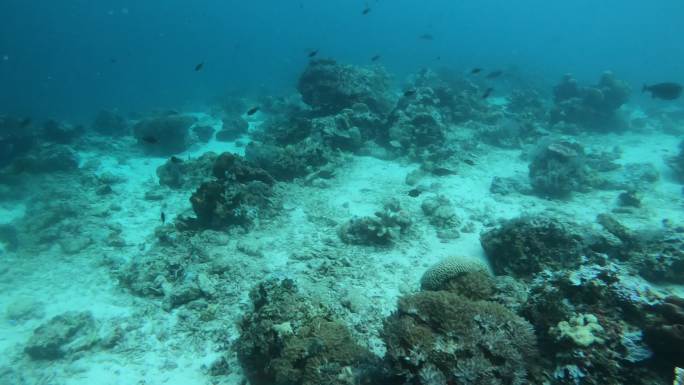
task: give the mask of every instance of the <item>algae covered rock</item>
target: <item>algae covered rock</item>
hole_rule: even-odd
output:
[[[165,186],[176,189],[183,188],[191,186],[195,186],[204,181],[211,178],[213,166],[217,156],[214,152],[208,152],[198,158],[184,160],[177,157],[172,157],[163,164],[157,168],[156,173],[159,179],[159,184]]]
[[[15,159],[11,166],[11,171],[15,173],[40,174],[72,171],[78,169],[79,165],[79,157],[77,153],[68,146],[53,144],[44,144],[35,148],[30,152],[24,156]]]
[[[33,359],[38,360],[53,360],[65,357],[72,354],[92,348],[99,341],[97,325],[91,313],[89,312],[68,312],[57,316],[35,329],[25,348],[25,352]]]
[[[434,384],[477,385],[506,384],[528,384],[528,376],[537,356],[536,343],[533,326],[501,305],[493,302],[470,300],[451,292],[441,291],[426,291],[400,298],[397,311],[386,319],[382,335],[387,347],[386,359],[392,372],[397,374],[407,384],[429,385]]]
[[[347,222],[339,229],[338,233],[342,241],[349,244],[368,245],[388,245],[398,240],[402,234],[406,233],[411,225],[412,221],[406,212],[402,210],[397,201],[389,201],[384,206],[384,210],[376,212],[374,217],[369,217],[354,218]]]
[[[251,290],[250,295],[254,309],[246,314],[241,323],[241,334],[235,345],[239,360],[250,383],[254,385],[316,385],[320,384],[341,385],[369,383],[377,369],[373,367],[373,363],[377,363],[370,353],[355,342],[351,334],[344,324],[334,318],[326,308],[315,304],[308,298],[299,292],[293,281],[286,279],[281,281],[269,280],[259,284]]]

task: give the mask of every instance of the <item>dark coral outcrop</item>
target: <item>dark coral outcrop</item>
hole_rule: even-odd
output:
[[[536,342],[532,325],[503,306],[494,302],[469,300],[452,292],[440,291],[426,291],[400,298],[397,311],[385,320],[382,335],[387,347],[386,359],[392,372],[405,384],[429,385],[438,384],[471,385],[500,384],[520,385],[529,383],[528,375],[537,357]]]
[[[340,64],[333,60],[327,59],[319,59],[311,61],[299,79],[297,88],[302,96],[304,102],[319,112],[326,114],[335,114],[345,108],[350,108],[357,103],[362,103],[368,106],[371,111],[382,114],[387,113],[391,107],[391,102],[388,97],[389,85],[389,75],[380,67],[358,67],[350,65]]]
[[[158,156],[169,156],[186,150],[191,144],[190,128],[196,121],[196,117],[174,114],[166,115],[144,119],[138,122],[133,128],[133,134],[147,154]]]
[[[551,112],[551,124],[562,122],[578,125],[587,130],[602,131],[609,131],[620,127],[621,125],[616,113],[621,106],[628,101],[630,94],[630,88],[626,82],[615,78],[611,72],[604,72],[601,77],[598,84],[591,86],[580,86],[576,80],[570,75],[566,75],[553,91],[555,105]]]
[[[372,384],[377,367],[377,360],[365,349],[356,342],[344,324],[335,318],[331,312],[323,306],[317,305],[308,297],[299,292],[294,282],[288,279],[280,281],[271,279],[259,284],[251,290],[250,295],[254,308],[246,314],[240,325],[241,333],[235,345],[238,357],[246,376],[252,385],[315,385],[322,384],[337,385]]]

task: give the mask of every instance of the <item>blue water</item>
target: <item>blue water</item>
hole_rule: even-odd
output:
[[[371,12],[364,16],[365,1],[330,0],[269,1],[171,0],[163,1],[5,0],[0,2],[0,101],[2,112],[22,115],[89,120],[99,108],[116,108],[122,111],[143,112],[153,108],[204,105],[231,94],[292,93],[296,78],[308,60],[307,51],[318,48],[320,55],[349,63],[366,64],[373,55],[381,55],[381,61],[398,80],[424,66],[445,65],[465,70],[471,67],[519,69],[531,82],[550,83],[570,71],[581,81],[594,81],[601,70],[610,69],[638,88],[644,81],[681,80],[684,67],[683,23],[684,3],[677,0],[650,2],[627,0],[549,2],[538,0],[511,1],[381,0],[368,2]],[[433,42],[417,39],[426,32],[434,36]],[[199,62],[206,63],[203,72],[192,71]]]

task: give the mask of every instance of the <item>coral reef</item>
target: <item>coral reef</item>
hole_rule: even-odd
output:
[[[156,173],[159,179],[159,184],[165,186],[176,189],[185,188],[198,185],[202,182],[211,178],[214,163],[218,155],[212,152],[208,152],[195,159],[182,160],[176,157],[172,157],[163,164],[157,168]]]
[[[611,72],[604,72],[601,77],[598,84],[593,86],[580,86],[576,80],[570,75],[565,75],[560,84],[554,87],[554,99],[555,105],[551,112],[551,124],[562,122],[578,125],[587,130],[608,131],[621,127],[616,112],[629,99],[630,89],[626,82],[616,79]]]
[[[144,119],[135,124],[133,128],[133,134],[147,154],[158,156],[169,156],[186,150],[191,144],[190,128],[196,121],[195,117],[173,114],[155,117]]]
[[[335,320],[330,311],[319,305],[314,304],[310,299],[299,293],[293,281],[286,279],[281,281],[269,280],[259,284],[251,290],[250,295],[254,309],[246,314],[241,323],[241,334],[235,345],[239,360],[250,383],[254,385],[315,385],[319,384],[348,385],[363,383],[371,383],[374,371],[372,355],[356,343],[350,333],[340,321]]]
[[[31,128],[29,120],[16,118],[10,116],[0,115],[0,169],[9,164],[18,157],[22,156],[32,149],[36,142],[36,138],[35,134]]]
[[[391,102],[388,98],[389,84],[389,77],[386,72],[379,67],[367,68],[341,64],[329,59],[320,59],[311,61],[299,79],[297,88],[301,95],[304,102],[316,110],[324,114],[335,114],[346,108],[350,108],[357,103],[364,103],[373,113],[386,114],[391,108]]]
[[[554,270],[573,268],[579,266],[587,253],[593,251],[606,251],[608,246],[603,234],[563,219],[545,216],[527,216],[513,219],[505,222],[499,226],[486,232],[481,235],[481,243],[489,258],[495,274],[506,274],[521,278],[528,277],[545,269]]]
[[[660,302],[657,295],[646,282],[629,275],[627,270],[603,257],[575,269],[543,272],[536,275],[530,284],[528,297],[523,305],[522,314],[534,325],[545,360],[544,364],[556,384],[603,384],[607,383],[652,384],[666,384],[669,373],[664,371],[657,353],[653,360],[655,349],[644,333],[645,327],[649,325],[648,316],[651,306]]]
[[[382,334],[387,347],[386,359],[391,368],[405,383],[425,385],[440,384],[460,384],[464,385],[491,384],[525,384],[532,379],[527,376],[537,356],[533,326],[501,305],[493,302],[470,300],[451,292],[441,291],[426,291],[400,298],[397,311],[386,319]]]
[[[227,153],[223,153],[215,159],[212,169],[214,180],[203,182],[192,195],[190,199],[196,218],[185,218],[180,221],[182,228],[211,228],[218,229],[236,225],[244,227],[248,227],[261,217],[265,216],[268,211],[273,208],[272,200],[275,181],[268,172],[253,165],[238,155]]]
[[[585,155],[582,146],[577,143],[568,141],[555,141],[548,143],[542,144],[537,150],[529,166],[529,175],[531,184],[537,194],[554,198],[565,198],[575,191],[586,191],[589,187],[589,172],[585,160]]]
[[[411,225],[412,221],[406,212],[402,210],[398,202],[394,200],[384,203],[383,211],[379,211],[375,213],[375,217],[368,217],[354,218],[349,221],[339,228],[338,233],[342,241],[349,244],[368,245],[388,245],[398,240],[402,234],[406,233]]]
[[[122,116],[114,111],[106,110],[101,110],[96,116],[91,125],[91,129],[95,132],[102,135],[117,137],[118,136],[122,136],[130,134],[130,128],[126,119]]]

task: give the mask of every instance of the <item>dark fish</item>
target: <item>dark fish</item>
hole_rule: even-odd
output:
[[[194,71],[200,71],[202,70],[204,66],[204,62],[202,62],[198,64],[194,67]]]
[[[112,64],[116,64],[118,61],[118,59],[116,58],[110,58],[109,62]]]
[[[474,166],[475,164],[475,162],[471,159],[464,159],[463,162],[471,166]]]
[[[422,192],[422,190],[416,188],[409,191],[408,194],[411,197],[415,197],[413,198],[420,196]]]
[[[313,50],[308,53],[308,57],[311,58],[315,57],[318,53],[320,51],[316,50]]]
[[[362,15],[366,15],[370,13],[371,12],[371,8],[367,6],[366,6],[362,12]]]
[[[426,40],[434,40],[434,38],[431,34],[427,34],[427,33],[419,36],[419,39]]]
[[[470,74],[478,74],[483,70],[480,68],[473,68],[470,72]]]
[[[485,99],[490,96],[494,89],[490,87],[485,90],[482,96],[482,99]]]
[[[498,77],[503,74],[503,71],[499,70],[497,70],[490,72],[486,77],[489,79],[494,79]]]
[[[248,116],[252,116],[253,115],[260,110],[260,107],[256,106],[248,110],[246,113]]]
[[[666,82],[662,83],[654,84],[649,86],[644,84],[642,88],[642,92],[651,92],[652,98],[656,98],[664,100],[674,100],[680,97],[682,93],[682,85],[676,83],[670,82]]]
[[[410,97],[415,95],[417,91],[414,89],[409,89],[411,90],[406,90],[403,94],[404,97]]]
[[[177,164],[179,164],[183,162],[183,160],[175,156],[172,156],[170,159],[171,162]]]
[[[374,62],[378,61],[381,57],[380,55],[373,55],[375,56],[371,57],[371,61]]]
[[[141,138],[142,141],[149,144],[154,144],[158,143],[158,139],[156,137],[152,136],[145,136]]]
[[[160,218],[163,225],[164,223],[165,225],[166,217],[166,216],[164,212],[162,210]]]

